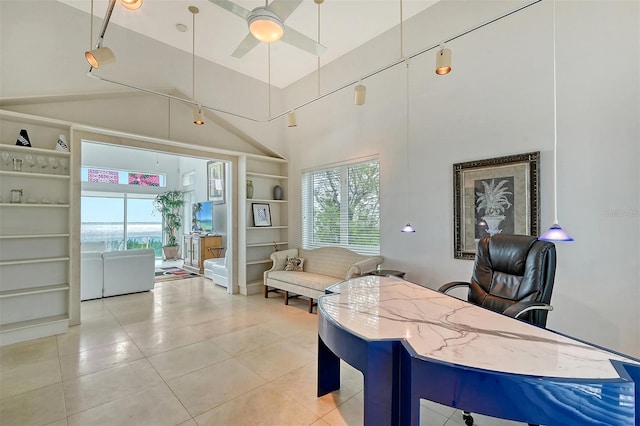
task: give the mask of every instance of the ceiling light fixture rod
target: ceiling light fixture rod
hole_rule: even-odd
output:
[[[105,34],[113,11],[117,0],[110,0],[103,22],[102,28],[101,28],[95,48],[96,49],[101,48]],[[93,21],[93,16],[91,16],[91,20]]]
[[[254,122],[270,122],[318,101],[339,91],[351,87],[359,81],[374,76],[395,66],[405,63],[406,59],[411,59],[440,47],[440,43],[448,43],[498,21],[521,11],[542,1],[543,0],[533,0],[532,2],[471,28],[441,41],[436,44],[421,50],[404,58],[401,58],[391,63],[361,77],[361,78],[351,81],[331,91],[285,111],[278,115],[265,120],[261,120],[241,115],[205,105],[201,105],[202,108]],[[160,96],[164,96],[187,104],[198,105],[196,102],[186,99],[120,82],[110,79],[95,75],[91,71],[91,66],[87,75],[94,78],[107,82],[129,88]],[[111,0],[110,4],[115,4],[115,0]],[[108,21],[106,16],[104,27]]]

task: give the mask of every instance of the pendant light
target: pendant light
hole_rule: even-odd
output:
[[[436,53],[436,66],[435,73],[439,75],[444,75],[448,74],[451,70],[451,50],[441,45],[439,50]]]
[[[195,99],[195,28],[195,16],[199,13],[199,9],[194,6],[189,6],[188,9],[192,14],[192,99]],[[196,125],[204,125],[204,116],[201,105],[199,103],[196,109],[194,109],[194,118],[193,123]]]
[[[355,86],[354,93],[354,104],[358,106],[364,105],[365,104],[366,96],[366,86],[362,85],[360,82]]]
[[[139,9],[142,5],[143,4],[143,0],[120,0],[120,2],[126,9],[133,10]]]
[[[553,84],[554,120],[554,161],[553,165],[554,185],[554,223],[543,235],[539,237],[539,240],[555,242],[569,242],[575,240],[563,230],[558,223],[557,204],[557,99],[556,66],[556,5],[555,0],[553,2]]]
[[[407,215],[409,214],[410,208],[410,194],[409,190],[411,177],[410,172],[409,145],[410,137],[409,138],[410,120],[410,103],[409,96],[410,92],[409,77],[409,57],[404,57],[403,40],[403,0],[400,0],[400,54],[401,58],[404,58],[404,62],[406,66],[406,154],[406,175],[407,179],[406,183],[407,197]],[[414,233],[416,232],[408,220],[406,225],[400,229],[402,233]]]

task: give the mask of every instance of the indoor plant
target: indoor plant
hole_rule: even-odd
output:
[[[185,203],[184,193],[180,191],[174,190],[157,195],[154,201],[154,206],[157,211],[161,213],[163,221],[163,232],[167,235],[166,243],[163,247],[163,252],[166,260],[178,258],[179,245],[176,236],[182,225],[182,221],[183,207]]]

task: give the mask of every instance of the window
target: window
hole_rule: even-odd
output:
[[[362,254],[379,254],[380,250],[379,168],[379,159],[370,160],[303,172],[302,181],[303,225],[303,248],[310,249],[325,246],[341,246]]]

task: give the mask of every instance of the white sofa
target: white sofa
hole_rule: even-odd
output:
[[[155,284],[155,252],[151,249],[141,249],[137,250],[125,250],[100,253],[96,252],[81,252],[81,300],[85,300],[146,291],[153,289]]]
[[[285,304],[288,304],[289,298],[300,296],[308,298],[308,310],[311,314],[314,304],[314,300],[325,293],[326,288],[339,282],[374,271],[385,260],[380,256],[369,256],[361,255],[347,249],[339,247],[325,247],[314,250],[292,249],[271,253],[272,267],[264,273],[264,295],[267,299],[269,292],[278,291],[284,291]],[[292,257],[303,258],[303,271],[285,271],[286,260]]]
[[[229,260],[226,253],[225,253],[224,257],[207,259],[203,262],[204,268],[204,277],[211,279],[214,283],[223,287],[228,288],[229,284],[228,272],[229,270]]]

